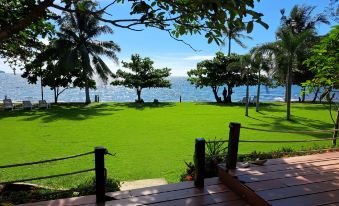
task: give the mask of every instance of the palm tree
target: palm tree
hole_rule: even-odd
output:
[[[269,63],[269,58],[263,52],[258,49],[258,47],[255,47],[250,50],[251,58],[251,65],[252,69],[258,72],[257,92],[256,107],[256,112],[259,112],[260,101],[260,97],[261,81],[262,75],[261,77],[261,72],[263,71],[267,74],[268,74],[270,70]]]
[[[321,13],[319,14],[313,15],[313,12],[316,7],[315,6],[299,5],[295,5],[290,12],[289,16],[285,16],[285,11],[283,8],[281,11],[282,16],[281,21],[282,21],[282,25],[287,27],[290,28],[293,34],[299,34],[307,30],[310,31],[316,32],[316,27],[317,25],[322,23],[326,24],[330,24],[330,23],[325,15]]]
[[[290,113],[291,98],[292,76],[292,71],[296,69],[296,65],[297,55],[298,51],[305,49],[305,43],[313,36],[311,32],[305,31],[299,34],[294,34],[289,28],[285,27],[279,30],[276,35],[277,35],[278,41],[270,43],[264,44],[257,50],[264,53],[271,53],[275,62],[275,65],[277,69],[276,72],[279,73],[278,77],[285,77],[286,94],[287,110],[287,120],[290,120],[291,111]]]
[[[298,72],[295,74],[299,76],[296,79],[299,85],[307,80],[311,79],[314,75],[309,70],[303,63],[307,58],[309,54],[308,50],[313,46],[315,41],[316,42],[320,40],[316,36],[317,32],[316,31],[316,26],[319,24],[328,24],[330,23],[325,15],[321,13],[319,14],[313,15],[313,12],[316,7],[315,6],[299,5],[295,5],[290,12],[289,16],[285,16],[285,9],[281,10],[282,17],[281,20],[282,25],[281,29],[286,27],[289,28],[292,33],[297,35],[302,33],[306,31],[313,33],[313,39],[308,42],[308,46],[305,46],[305,50],[299,50],[297,56],[297,64]],[[305,99],[305,87],[302,87],[302,101],[306,100]]]
[[[64,17],[59,22],[61,26],[58,36],[59,38],[56,43],[60,48],[64,48],[65,52],[60,60],[62,65],[63,64],[70,68],[79,64],[82,69],[81,75],[78,79],[78,85],[85,88],[86,98],[86,103],[90,103],[89,88],[95,86],[95,83],[92,79],[95,73],[104,81],[102,82],[107,82],[108,78],[112,73],[110,69],[102,59],[101,56],[106,56],[111,59],[116,63],[118,63],[118,59],[115,52],[120,52],[120,47],[112,41],[100,41],[95,39],[95,37],[105,34],[109,34],[113,33],[110,27],[104,25],[99,25],[98,17],[96,18],[83,12],[78,12],[74,13],[64,13]],[[82,5],[86,7],[86,10],[92,10],[96,7],[92,2],[84,1]],[[77,9],[77,5],[73,6]],[[97,15],[101,15],[99,12]]]
[[[251,56],[250,54],[246,54],[241,56],[240,57],[240,70],[242,75],[245,80],[246,84],[246,97],[245,116],[248,116],[249,100],[249,83],[250,85],[249,80],[249,76],[251,73],[252,68],[251,65]]]
[[[223,47],[226,43],[226,40],[228,40],[228,56],[232,55],[231,54],[231,43],[233,39],[238,45],[239,45],[243,48],[246,48],[246,45],[240,40],[243,39],[253,39],[249,36],[241,33],[245,31],[245,27],[243,26],[236,26],[231,24],[227,24],[229,25],[225,28],[226,30],[226,32],[224,32],[225,37],[226,36],[222,42]]]

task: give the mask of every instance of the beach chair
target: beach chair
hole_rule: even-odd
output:
[[[33,106],[31,102],[29,101],[23,101],[22,104],[22,108],[23,110],[27,109],[32,110]]]
[[[246,104],[246,97],[243,97],[243,99],[241,101],[242,104]]]
[[[3,106],[4,110],[9,109],[13,110],[14,108],[14,104],[13,104],[11,99],[4,99],[3,102]]]
[[[254,96],[251,102],[249,103],[256,104],[257,100],[257,96]]]
[[[50,106],[50,104],[45,101],[47,100],[39,100],[38,107],[40,109],[48,109]]]

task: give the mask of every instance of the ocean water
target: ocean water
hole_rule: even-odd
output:
[[[183,102],[214,102],[215,100],[211,88],[207,87],[202,89],[196,88],[187,81],[186,77],[169,77],[172,84],[172,88],[153,88],[149,89],[147,88],[142,91],[142,97],[146,102],[150,102],[157,98],[161,102],[178,102],[181,95]],[[39,84],[28,84],[27,80],[18,75],[0,73],[0,99],[4,99],[5,95],[15,101],[30,100],[34,102],[41,99],[41,92]],[[136,98],[136,90],[118,86],[105,85],[98,80],[96,90],[91,90],[90,93],[92,101],[94,100],[94,95],[100,95],[100,102],[133,102]],[[262,86],[260,100],[264,102],[283,101],[285,91],[284,87],[270,88]],[[71,88],[73,89],[68,89],[60,95],[59,100],[61,102],[85,102],[85,90],[77,88]],[[232,102],[242,100],[246,93],[246,87],[244,86],[233,88]],[[47,101],[52,102],[54,101],[53,91],[46,87],[44,89],[44,97]],[[297,100],[300,95],[301,87],[294,85],[292,89],[292,100]],[[256,87],[252,86],[250,89],[250,96],[252,97],[256,95]],[[305,99],[312,99],[314,95],[307,95]],[[221,87],[219,92],[221,97],[222,89]]]

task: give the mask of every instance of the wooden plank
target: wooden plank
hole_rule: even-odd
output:
[[[272,206],[290,206],[294,205],[303,206],[309,206],[324,205],[339,202],[339,190],[335,190],[337,191],[326,192],[301,196],[284,199],[278,200],[270,201],[268,202],[272,204]]]
[[[286,170],[278,171],[267,173],[261,173],[253,174],[238,176],[239,181],[246,183],[269,180],[276,179],[298,176],[303,176],[307,174],[317,173],[321,174],[323,170],[324,171],[328,171],[329,170],[334,171],[338,171],[339,167],[339,163],[338,165],[332,165],[320,167],[313,167],[303,168],[292,170]]]
[[[259,195],[266,200],[271,201],[271,200],[282,199],[298,196],[302,196],[322,192],[332,191],[335,190],[339,190],[339,181],[328,181],[326,182],[315,183],[309,184],[282,188],[266,190],[257,192],[258,196]]]
[[[249,203],[254,204],[252,205],[268,206],[270,205],[262,198],[256,194],[250,189],[241,183],[233,176],[226,171],[219,167],[219,176],[222,182],[224,182],[230,189],[236,193],[244,200]]]
[[[239,168],[236,170],[235,171],[234,175],[238,176],[250,174],[259,174],[272,172],[284,170],[290,170],[307,168],[312,167],[318,167],[331,165],[335,165],[339,164],[339,159],[335,159],[337,160],[326,160],[318,162],[310,163],[304,163],[279,165],[266,165],[252,168],[248,168],[244,169],[245,168]]]
[[[213,204],[207,205],[210,206],[251,206],[248,203],[242,200],[235,200],[233,201],[225,202]]]
[[[265,164],[269,165],[282,164],[293,164],[303,162],[314,162],[321,161],[329,159],[338,159],[339,157],[339,152],[326,152],[328,153],[317,154],[301,156],[291,157],[281,158],[273,159],[269,159],[269,161]]]
[[[21,204],[21,206],[47,206],[45,205],[52,206],[69,206],[78,205],[95,204],[96,201],[95,196],[96,195],[92,195],[88,196],[84,196],[71,198],[54,200],[49,201],[45,201],[33,203]]]
[[[209,195],[226,192],[230,192],[229,188],[222,184],[218,185],[214,185],[208,186],[204,188],[190,188],[182,190],[177,190],[159,193],[147,195],[144,195],[136,197],[132,197],[127,199],[123,199],[115,201],[111,201],[115,203],[111,203],[109,204],[118,205],[126,205],[124,204],[131,205],[141,205],[152,204],[170,201],[178,200],[183,199],[200,196]]]
[[[157,186],[145,188],[136,189],[134,190],[130,190],[130,194],[135,197],[146,195],[156,194],[166,192],[180,190],[188,189],[193,188],[195,187],[193,181],[187,181],[189,182],[184,182],[172,184]],[[221,182],[218,177],[213,177],[215,178],[209,178],[205,179],[205,187],[209,187],[208,186],[220,184]]]
[[[199,206],[215,204],[215,203],[228,202],[241,199],[235,193],[228,191],[229,192],[224,192],[215,194],[198,196],[181,199],[172,200],[164,202],[157,203],[154,205],[159,206],[180,206],[178,205],[187,206]]]
[[[301,176],[290,177],[281,179],[276,179],[257,182],[247,183],[245,184],[252,189],[252,190],[257,191],[269,189],[284,188],[282,187],[301,185],[305,184],[321,182],[331,180],[339,180],[339,172],[337,171],[326,171],[322,173],[310,174],[308,174]]]

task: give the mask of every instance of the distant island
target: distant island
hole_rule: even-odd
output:
[[[4,71],[0,70],[0,73],[6,73]]]

